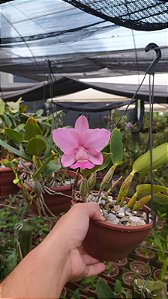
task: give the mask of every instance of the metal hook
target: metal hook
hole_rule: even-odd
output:
[[[156,54],[156,57],[150,65],[147,70],[147,73],[151,75],[154,75],[155,69],[155,68],[157,64],[161,58],[162,54],[161,55],[161,51],[157,44],[153,43],[149,43],[145,48],[145,52],[149,52],[150,50],[154,50]]]

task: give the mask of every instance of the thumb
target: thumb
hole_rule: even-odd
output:
[[[88,217],[93,219],[94,220],[100,221],[104,221],[105,219],[101,212],[100,213],[100,208],[98,204],[95,202],[89,202],[91,203],[86,203],[82,204],[83,206],[83,208],[85,212],[88,216]]]

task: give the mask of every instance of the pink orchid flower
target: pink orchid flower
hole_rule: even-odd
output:
[[[53,130],[53,139],[55,143],[62,151],[64,153],[61,159],[62,164],[64,167],[79,168],[86,169],[86,168],[90,169],[97,165],[101,165],[103,162],[103,157],[101,151],[109,141],[111,133],[108,129],[89,129],[89,124],[87,118],[82,114],[76,121],[75,128],[60,128]]]

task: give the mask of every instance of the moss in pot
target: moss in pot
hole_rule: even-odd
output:
[[[123,159],[123,145],[120,130],[114,129],[111,135],[104,129],[89,129],[88,121],[84,116],[80,116],[77,120],[74,129],[56,129],[54,133],[54,142],[64,153],[61,159],[63,167],[80,168],[83,178],[80,188],[80,193],[75,195],[74,202],[89,202],[93,201],[98,203],[106,221],[96,221],[90,220],[89,230],[83,244],[87,253],[101,260],[113,261],[127,257],[128,253],[142,242],[148,234],[153,225],[153,212],[145,205],[149,202],[151,198],[150,192],[151,186],[148,184],[137,185],[135,193],[130,200],[127,196],[135,173],[148,173],[150,169],[150,152],[148,151],[136,160],[133,164],[131,173],[127,177],[122,183],[117,197],[112,197],[111,194],[116,186],[121,182],[120,178],[106,191],[106,187],[112,179],[117,166],[121,164]],[[168,162],[168,143],[165,143],[152,150],[153,160],[153,170]],[[168,200],[167,192],[168,188],[157,185],[153,186],[154,192],[154,196],[161,198],[163,200]],[[93,191],[96,183],[96,173],[107,168],[108,166],[108,170],[101,183],[99,191]],[[108,153],[103,146],[109,140]]]

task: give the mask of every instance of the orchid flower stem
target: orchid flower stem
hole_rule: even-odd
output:
[[[105,196],[107,196],[114,191],[117,186],[118,186],[122,178],[122,176],[120,176],[112,185],[105,194]]]
[[[80,169],[79,167],[76,172],[76,175],[74,183],[72,187],[72,199],[76,199],[75,198],[76,189],[79,177],[79,173]]]

